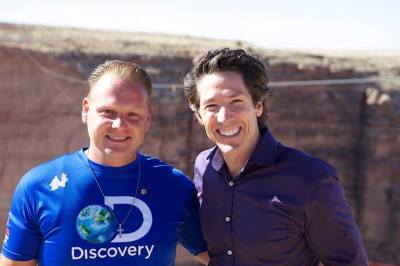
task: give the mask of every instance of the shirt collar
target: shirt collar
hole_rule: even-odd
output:
[[[279,144],[278,142],[270,132],[268,128],[261,130],[261,137],[258,142],[256,148],[254,152],[251,156],[248,162],[248,164],[257,164],[266,165],[270,166],[275,165],[276,161],[278,148]]]
[[[251,164],[257,164],[266,165],[270,166],[275,164],[277,153],[278,143],[275,139],[270,132],[268,128],[261,131],[261,136],[258,142],[255,150],[248,161],[245,167]],[[221,169],[224,164],[224,159],[221,151],[220,151],[216,145],[207,158],[207,159],[211,160],[211,165],[217,172]]]
[[[207,159],[209,159],[211,162],[211,166],[212,166],[214,170],[219,171],[222,167],[224,164],[224,160],[223,156],[221,152],[218,148],[216,145],[208,156]]]

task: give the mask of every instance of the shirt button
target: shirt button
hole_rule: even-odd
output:
[[[231,218],[228,216],[226,217],[225,218],[226,222],[230,222]]]
[[[234,186],[234,182],[233,181],[229,181],[228,185],[231,187]]]
[[[228,250],[227,253],[230,257],[233,253],[231,250]]]

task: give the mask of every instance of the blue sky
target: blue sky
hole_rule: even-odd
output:
[[[0,22],[8,22],[116,30],[136,32],[165,33],[202,37],[246,41],[265,48],[336,50],[400,51],[400,0],[383,0],[379,1],[365,0],[337,0],[333,1],[313,0],[249,0],[245,1],[207,0],[200,1],[180,0],[160,1],[140,0],[0,0]]]

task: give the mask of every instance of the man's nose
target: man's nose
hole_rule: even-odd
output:
[[[124,119],[120,117],[116,117],[113,121],[112,126],[112,128],[118,128],[125,127],[126,125],[126,123]]]
[[[230,119],[230,115],[231,116],[229,109],[224,106],[221,106],[218,111],[217,116],[217,122],[221,123],[225,122]]]

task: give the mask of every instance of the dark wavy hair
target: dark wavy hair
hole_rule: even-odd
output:
[[[252,98],[253,104],[255,104],[261,101],[263,106],[263,113],[258,119],[258,125],[260,130],[267,127],[267,114],[268,112],[266,102],[269,90],[268,86],[268,77],[266,69],[262,62],[258,58],[247,53],[241,49],[235,49],[223,48],[221,49],[211,50],[197,60],[191,70],[184,79],[184,87],[185,95],[189,103],[190,107],[193,111],[198,113],[200,104],[197,89],[197,83],[203,75],[224,71],[235,72],[241,75],[246,86]]]

